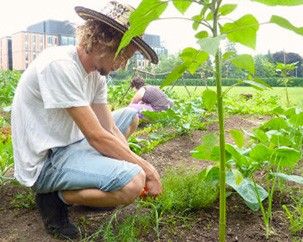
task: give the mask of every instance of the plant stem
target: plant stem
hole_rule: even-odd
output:
[[[219,228],[220,238],[219,242],[224,242],[226,233],[226,188],[225,183],[226,185],[225,156],[225,135],[224,124],[223,101],[222,89],[221,76],[221,66],[220,49],[218,49],[215,58],[215,72],[217,92],[218,114],[219,123],[220,143],[220,217]],[[218,9],[221,1],[217,1],[213,0],[212,10],[213,14],[213,37],[218,36]],[[214,5],[217,3],[217,6]]]

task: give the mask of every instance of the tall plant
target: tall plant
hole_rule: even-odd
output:
[[[288,92],[288,83],[294,78],[293,76],[289,76],[290,72],[296,69],[297,67],[297,63],[299,62],[296,62],[288,64],[283,63],[279,62],[277,62],[276,67],[276,71],[281,75],[281,79],[280,77],[279,82],[283,85],[285,89],[286,101],[286,105],[288,108],[290,104]]]
[[[222,72],[222,61],[230,60],[234,66],[245,71],[247,75],[241,82],[246,82],[257,88],[265,88],[264,83],[254,77],[254,58],[250,55],[244,54],[233,57],[233,53],[229,52],[221,53],[220,44],[222,41],[227,39],[231,42],[238,43],[250,48],[255,49],[257,32],[261,23],[251,14],[246,14],[238,19],[229,20],[225,17],[236,10],[238,4],[223,4],[224,0],[142,0],[140,4],[130,17],[130,28],[125,34],[119,47],[118,52],[129,43],[133,37],[142,35],[145,31],[147,27],[152,21],[160,19],[160,17],[172,1],[174,7],[183,15],[192,5],[200,10],[197,15],[193,15],[190,19],[193,22],[192,27],[196,32],[195,37],[200,47],[198,49],[190,47],[184,49],[180,55],[183,62],[174,69],[163,82],[162,86],[166,86],[175,81],[183,75],[186,70],[193,75],[198,69],[210,56],[214,57],[216,85],[216,92],[207,89],[203,96],[204,101],[210,109],[215,105],[217,105],[220,133],[220,205],[220,241],[225,241],[226,227],[226,197],[225,184],[226,180],[225,159],[225,147],[224,114],[222,84],[221,80]],[[301,35],[303,35],[302,28],[295,27],[286,19],[276,15],[272,15],[268,23],[272,23]],[[253,2],[257,2],[271,6],[294,6],[303,4],[303,0],[294,0],[290,1],[280,0],[250,0]]]

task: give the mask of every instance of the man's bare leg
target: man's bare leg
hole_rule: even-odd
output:
[[[125,136],[127,140],[133,132],[135,132],[139,124],[139,119],[138,115],[136,115],[132,122],[126,131]]]
[[[63,198],[67,204],[74,204],[87,206],[100,207],[108,207],[120,205],[125,205],[130,204],[136,200],[139,196],[145,184],[145,175],[144,171],[140,171],[137,176],[134,177],[127,185],[120,189],[116,191],[112,192],[105,192],[98,189],[91,188],[91,189],[76,190],[64,191],[62,193]]]

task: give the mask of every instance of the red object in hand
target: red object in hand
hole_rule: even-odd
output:
[[[144,187],[141,192],[140,197],[142,198],[146,198],[148,196],[148,192],[147,187]]]

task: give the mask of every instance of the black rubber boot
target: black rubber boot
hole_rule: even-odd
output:
[[[68,214],[67,205],[60,200],[56,191],[51,193],[41,194],[36,194],[36,204],[43,221],[45,227],[48,233],[56,238],[63,239],[76,239],[79,235],[79,229],[74,225],[70,221]]]

